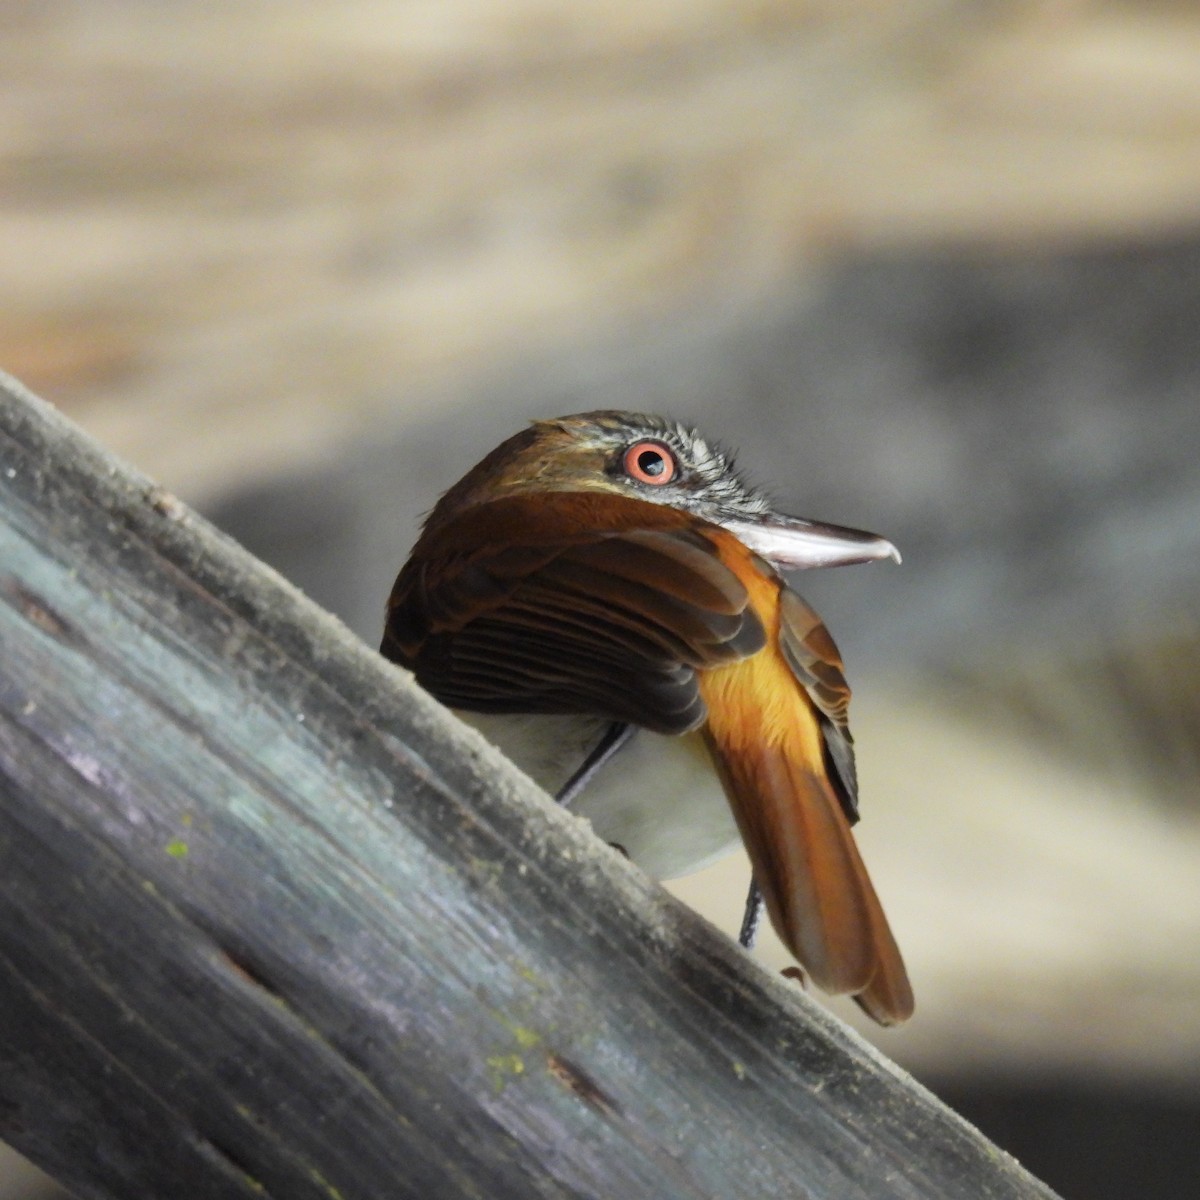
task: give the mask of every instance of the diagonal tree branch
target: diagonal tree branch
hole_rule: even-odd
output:
[[[10,379],[0,393],[0,1135],[85,1197],[421,1198],[638,1197],[1049,1197],[1051,1193],[818,1007],[764,971],[596,839],[331,618],[168,495],[117,463]]]

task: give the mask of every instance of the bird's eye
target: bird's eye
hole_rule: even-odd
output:
[[[641,441],[628,448],[624,454],[623,467],[626,474],[632,479],[640,483],[659,487],[670,482],[675,478],[678,469],[676,460],[670,449],[661,443],[653,441]]]

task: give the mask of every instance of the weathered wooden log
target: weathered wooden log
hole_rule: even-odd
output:
[[[1049,1197],[1051,1192],[793,987],[771,976],[600,842],[339,625],[167,494],[119,465],[11,380],[0,394],[0,1135],[85,1197],[502,1198],[557,1197]]]

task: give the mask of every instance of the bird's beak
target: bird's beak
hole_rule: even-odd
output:
[[[769,513],[760,519],[721,521],[722,526],[737,537],[747,546],[776,566],[787,569],[821,568],[854,564],[888,558],[901,562],[900,552],[889,540],[868,532]]]

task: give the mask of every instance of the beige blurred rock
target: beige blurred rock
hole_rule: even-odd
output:
[[[45,1175],[5,1145],[0,1142],[0,1200],[66,1200],[67,1194]]]
[[[99,438],[190,499],[324,453],[368,424],[449,402],[465,383],[580,335],[688,322],[721,306],[760,303],[851,247],[1079,241],[1194,224],[1200,184],[1200,23],[1192,7],[1053,1],[980,5],[933,0],[858,4],[655,0],[572,7],[543,0],[395,5],[372,1],[167,6],[0,4],[0,285],[5,297],[0,363],[65,408]]]

